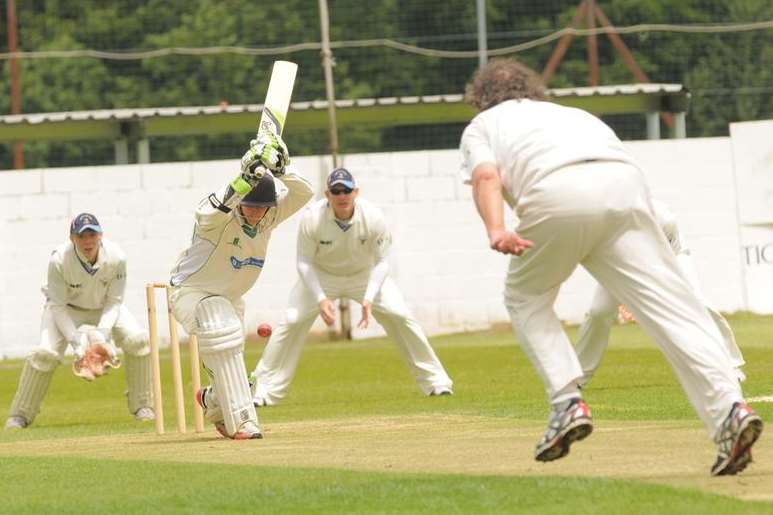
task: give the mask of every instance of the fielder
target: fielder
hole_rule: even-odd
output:
[[[428,395],[451,395],[453,384],[417,322],[410,313],[396,285],[388,275],[388,254],[391,244],[391,237],[381,211],[371,203],[358,197],[359,191],[350,172],[339,167],[328,175],[325,198],[310,205],[304,212],[298,235],[297,266],[300,278],[291,293],[285,321],[272,335],[255,369],[256,389],[253,400],[256,406],[272,406],[285,397],[299,361],[306,335],[318,316],[330,327],[335,321],[334,299],[353,299],[363,307],[359,327],[367,328],[372,314],[394,341],[422,391]]]
[[[306,204],[312,196],[311,186],[303,177],[285,168],[289,160],[287,149],[280,137],[270,133],[252,141],[241,162],[241,174],[219,191],[210,195],[198,205],[192,243],[180,256],[171,274],[172,296],[174,315],[188,333],[197,335],[200,354],[213,384],[199,392],[198,400],[205,409],[205,415],[223,436],[234,439],[262,439],[253,402],[243,356],[244,340],[243,320],[244,308],[243,295],[257,282],[267,257],[268,243],[275,228]],[[276,189],[281,183],[282,191]]]
[[[693,292],[703,303],[720,333],[724,347],[728,353],[736,376],[739,381],[745,380],[745,375],[741,369],[745,362],[730,326],[724,317],[709,305],[703,296],[697,279],[697,275],[690,255],[690,251],[681,235],[674,215],[665,203],[652,199],[653,214],[658,225],[664,234],[676,258],[679,269]],[[599,285],[594,294],[592,304],[579,330],[578,339],[575,350],[583,370],[583,377],[580,382],[583,387],[588,383],[598,368],[609,341],[610,330],[617,316],[619,303],[613,298],[605,288]]]
[[[119,361],[111,340],[122,349],[128,389],[128,405],[130,413],[139,421],[153,420],[155,416],[152,407],[150,351],[147,336],[123,303],[126,284],[126,259],[120,248],[114,243],[103,238],[103,229],[93,214],[83,213],[74,218],[70,227],[70,240],[54,250],[50,257],[46,284],[42,288],[46,301],[43,313],[40,345],[27,358],[5,427],[10,430],[28,427],[37,415],[56,368],[63,361],[66,348],[70,346],[74,354],[73,373],[90,381],[106,372],[106,367],[118,367]]]
[[[717,327],[702,302],[684,278],[674,254],[653,215],[648,187],[643,175],[612,130],[599,119],[581,110],[542,101],[544,87],[536,73],[514,60],[497,59],[480,68],[467,88],[467,100],[480,111],[463,132],[461,142],[463,179],[472,185],[472,195],[494,251],[513,255],[505,285],[505,302],[518,340],[543,381],[552,408],[547,430],[534,451],[537,461],[550,461],[566,456],[572,443],[590,435],[593,426],[590,412],[577,386],[584,372],[553,308],[560,286],[580,263],[613,297],[626,305],[664,353],[697,413],[720,449],[711,473],[715,475],[737,474],[751,462],[751,448],[762,432],[763,422],[745,402],[734,369]],[[512,198],[520,222],[517,232],[504,228],[504,197]]]

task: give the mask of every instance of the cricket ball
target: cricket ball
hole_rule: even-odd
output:
[[[257,334],[261,337],[265,338],[269,337],[272,333],[272,329],[270,325],[266,323],[262,323],[258,325],[257,330]]]

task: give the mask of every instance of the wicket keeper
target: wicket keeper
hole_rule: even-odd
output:
[[[129,311],[123,304],[127,272],[126,257],[117,244],[103,238],[103,230],[94,214],[81,213],[71,221],[69,240],[54,250],[50,257],[46,284],[42,288],[46,301],[43,312],[40,345],[27,357],[5,427],[9,429],[27,428],[37,415],[56,368],[63,361],[68,345],[74,353],[73,371],[79,376],[91,380],[103,374],[107,368],[118,366],[119,359],[111,340],[123,351],[123,363],[126,373],[129,412],[139,421],[154,420],[148,338]]]

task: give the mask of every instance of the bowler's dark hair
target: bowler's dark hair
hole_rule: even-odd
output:
[[[480,111],[486,110],[507,100],[516,99],[524,99],[539,100],[545,97],[545,86],[540,76],[530,68],[514,59],[503,59],[492,60],[477,70],[472,79],[466,86],[465,101]]]

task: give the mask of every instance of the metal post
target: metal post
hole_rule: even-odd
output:
[[[686,112],[678,112],[673,114],[673,121],[672,134],[674,138],[686,138]]]
[[[149,140],[146,138],[142,138],[137,141],[137,162],[141,164],[146,164],[150,162],[150,153]]]
[[[326,95],[328,107],[330,151],[334,168],[338,167],[338,154],[339,150],[338,143],[334,88],[332,67],[333,63],[332,52],[330,47],[329,28],[329,17],[327,0],[319,0],[319,5],[322,49],[321,54],[325,80]]]
[[[658,112],[649,112],[645,114],[646,118],[647,136],[647,140],[656,140],[660,139],[660,118]]]
[[[330,47],[329,26],[329,16],[327,0],[319,0],[320,24],[321,29],[322,61],[325,79],[326,93],[328,108],[330,151],[334,169],[339,166],[339,147],[338,142],[333,74],[332,68],[333,64],[332,52]],[[347,339],[351,339],[351,328],[350,315],[348,311],[348,304],[342,301],[340,305],[341,335]]]
[[[20,73],[17,58],[13,57],[9,61],[10,69],[11,91],[11,114],[21,114],[21,100]],[[15,5],[15,0],[7,0],[7,19],[8,45],[9,53],[13,53],[17,52],[17,25]],[[14,169],[24,169],[23,141],[14,141]]]
[[[477,0],[476,8],[477,12],[478,36],[479,66],[484,66],[487,62],[487,39],[486,16],[486,11],[485,0]]]
[[[126,138],[122,138],[114,141],[114,146],[115,164],[129,164],[128,155],[128,142]]]

